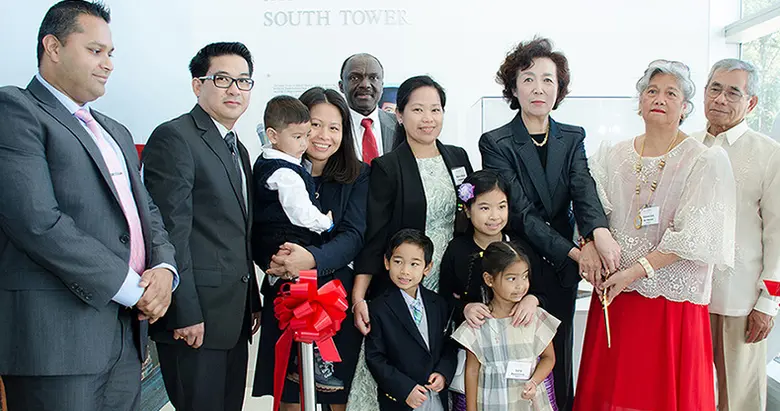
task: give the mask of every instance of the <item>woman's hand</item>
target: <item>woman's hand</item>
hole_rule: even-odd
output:
[[[533,295],[526,295],[521,300],[515,304],[510,312],[510,316],[512,317],[512,326],[517,327],[520,325],[526,326],[530,324],[534,317],[534,315],[539,304],[539,300]]]
[[[312,254],[305,248],[299,245],[292,243],[284,243],[276,254],[272,256],[270,268],[266,273],[272,275],[280,277],[284,279],[292,279],[297,278],[300,271],[314,269],[316,266],[316,262]]]
[[[492,318],[489,308],[485,304],[481,303],[468,303],[464,308],[464,316],[467,323],[470,327],[476,329],[481,327],[485,322],[487,318]]]
[[[635,264],[624,270],[618,272],[608,277],[601,287],[607,292],[607,301],[610,302],[628,286],[637,280],[645,276],[646,275],[644,269],[639,264]]]
[[[606,228],[600,227],[593,231],[594,242],[602,261],[604,269],[610,274],[616,272],[620,266],[621,248],[611,235],[610,231]]]
[[[365,336],[370,332],[370,322],[368,306],[366,300],[361,300],[354,304],[352,308],[354,316],[354,324],[357,329]]]

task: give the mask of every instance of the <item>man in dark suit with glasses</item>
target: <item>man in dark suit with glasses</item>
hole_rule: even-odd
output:
[[[249,339],[259,328],[260,300],[250,249],[252,217],[251,163],[247,152],[233,126],[248,106],[254,82],[251,77],[253,69],[251,54],[242,43],[212,43],[200,50],[190,63],[193,90],[198,102],[190,112],[156,127],[143,152],[144,178],[149,192],[157,202],[176,250],[176,260],[180,268],[181,280],[167,316],[152,331],[152,337],[158,344],[161,368],[169,398],[177,410],[215,410],[236,411],[242,408],[246,383]]]

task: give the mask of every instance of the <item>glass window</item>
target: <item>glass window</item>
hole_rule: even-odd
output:
[[[780,75],[780,31],[774,33],[752,41],[742,44],[742,59],[752,62],[759,69],[761,76],[757,94],[759,99],[758,105],[747,118],[750,127],[765,134],[772,135],[775,139],[780,139]],[[742,3],[778,3],[780,0],[746,0]]]
[[[772,6],[779,4],[780,0],[742,0],[742,16],[747,17],[765,9]]]

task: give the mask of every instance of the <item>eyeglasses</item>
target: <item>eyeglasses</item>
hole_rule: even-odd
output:
[[[725,93],[725,98],[730,102],[735,103],[743,100],[744,94],[738,91],[731,89],[725,89],[721,86],[717,84],[712,84],[706,89],[706,93],[709,98],[714,99],[718,98],[722,94],[720,93]]]
[[[199,77],[198,79],[204,82],[207,80],[212,80],[217,88],[227,89],[231,87],[234,82],[238,89],[244,91],[249,91],[253,88],[254,84],[254,79],[244,77],[240,78],[233,78],[229,76],[223,75],[211,75],[209,76]]]

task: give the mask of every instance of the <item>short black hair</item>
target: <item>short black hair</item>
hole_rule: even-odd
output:
[[[81,0],[62,0],[51,7],[45,15],[39,29],[37,41],[37,56],[38,66],[40,66],[44,52],[42,41],[45,36],[52,35],[56,37],[60,42],[64,44],[68,36],[75,32],[82,32],[83,28],[78,24],[78,17],[83,14],[90,15],[103,19],[106,23],[110,23],[110,10],[100,1],[93,2]]]
[[[266,128],[272,128],[279,132],[291,124],[302,124],[310,121],[310,114],[308,108],[299,100],[294,97],[287,95],[280,95],[273,98],[267,103],[264,114],[264,124]]]
[[[354,149],[354,140],[351,122],[351,116],[347,102],[341,94],[335,90],[318,87],[312,87],[300,96],[300,101],[311,110],[319,104],[331,104],[337,108],[342,118],[342,140],[340,146],[336,151],[327,161],[322,174],[324,181],[330,181],[342,184],[353,184],[361,174],[361,163],[358,159]]]
[[[340,79],[343,79],[344,71],[346,67],[346,66],[351,59],[357,57],[366,57],[374,59],[378,64],[384,73],[384,69],[380,61],[374,56],[370,54],[366,53],[356,53],[346,58],[343,63],[341,67],[340,74]]]
[[[416,229],[406,228],[400,230],[391,237],[384,257],[388,260],[391,259],[394,251],[402,244],[410,244],[418,246],[423,250],[425,263],[426,266],[431,263],[433,256],[434,246],[431,239],[421,231]]]
[[[206,76],[210,67],[211,58],[226,55],[237,55],[245,59],[248,65],[250,77],[253,73],[253,62],[251,54],[247,47],[242,42],[219,42],[209,44],[202,48],[192,59],[189,65],[189,69],[193,79]]]

